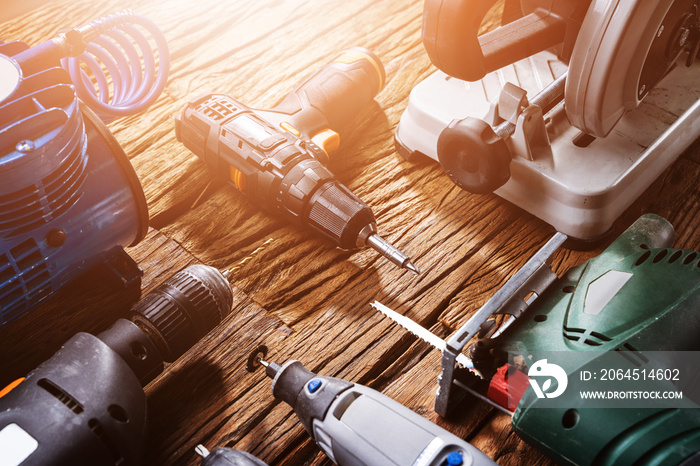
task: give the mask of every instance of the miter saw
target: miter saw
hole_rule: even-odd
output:
[[[398,152],[408,159],[419,153],[438,160],[455,184],[472,193],[493,192],[537,216],[574,239],[593,240],[607,233],[615,219],[700,135],[700,71],[695,61],[700,43],[699,2],[692,0],[506,0],[505,13],[519,8],[524,15],[488,33],[478,36],[479,24],[496,0],[426,0],[424,9],[423,42],[432,62],[440,69],[414,88],[395,135]]]
[[[412,320],[375,301],[374,307],[413,333],[442,351],[441,372],[434,410],[447,417],[469,393],[513,415],[512,426],[519,436],[561,464],[622,464],[687,465],[700,463],[699,357],[700,256],[699,252],[672,248],[674,228],[662,217],[648,213],[639,219],[601,254],[571,269],[558,279],[548,265],[551,255],[567,238],[558,232],[459,329],[445,341]],[[663,396],[681,391],[684,396],[672,400]]]

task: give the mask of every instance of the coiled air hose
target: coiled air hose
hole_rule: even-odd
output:
[[[93,39],[88,38],[85,51],[76,56],[65,57],[61,59],[61,66],[68,71],[75,86],[77,96],[91,108],[102,119],[107,122],[115,118],[130,115],[142,111],[155,102],[166,85],[169,69],[169,51],[165,37],[155,23],[143,16],[125,10],[93,21],[82,27],[85,30],[99,32],[98,36]],[[140,26],[155,40],[158,62],[148,38],[136,25]],[[108,78],[111,78],[111,93]],[[92,74],[93,80],[85,68]]]
[[[86,273],[100,273],[119,290],[139,290],[142,271],[123,249],[142,240],[148,229],[147,203],[137,176],[126,155],[104,122],[141,111],[154,102],[165,87],[169,69],[169,53],[163,33],[150,20],[126,10],[90,22],[81,26],[64,29],[51,39],[32,47],[21,41],[0,42],[0,213],[0,327],[28,312],[74,279]]]

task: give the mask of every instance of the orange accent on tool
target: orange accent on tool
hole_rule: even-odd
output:
[[[325,129],[315,135],[311,138],[314,143],[323,149],[329,157],[331,153],[338,149],[340,143],[339,139],[339,135],[334,131],[329,129]]]
[[[229,173],[230,178],[234,183],[237,188],[241,191],[245,192],[246,185],[245,184],[245,176],[239,170],[232,166],[230,166]]]
[[[26,378],[22,377],[18,379],[17,379],[9,384],[4,388],[0,391],[0,398],[1,398],[7,394],[20,384],[20,383],[24,381],[25,379]]]
[[[280,123],[280,127],[285,130],[298,137],[300,136],[300,132],[292,125],[289,123],[285,121],[285,122]]]

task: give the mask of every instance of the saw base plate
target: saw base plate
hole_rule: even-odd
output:
[[[689,68],[677,66],[653,89],[636,109],[626,113],[607,137],[598,139],[587,138],[581,131],[569,124],[562,103],[544,116],[552,153],[540,153],[532,161],[516,155],[510,165],[511,179],[494,193],[538,217],[569,236],[583,240],[594,239],[606,233],[618,217],[700,134],[700,89],[697,85],[699,73],[697,64]],[[566,70],[566,65],[558,60],[554,54],[545,51],[490,74],[480,81],[466,82],[448,76],[439,70],[412,89],[407,110],[403,113],[395,135],[398,150],[407,160],[419,152],[437,161],[437,139],[443,129],[454,119],[462,119],[468,116],[484,118],[506,82],[511,82],[526,90],[529,97],[534,96]]]

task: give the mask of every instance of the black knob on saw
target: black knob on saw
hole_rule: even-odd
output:
[[[481,119],[470,117],[460,120],[453,120],[440,134],[437,145],[437,155],[442,167],[455,184],[467,191],[478,194],[489,193],[503,185],[510,177],[509,166],[512,158],[509,150],[504,140],[498,136],[492,127]]]
[[[132,308],[132,320],[147,333],[157,346],[165,361],[174,361],[223,320],[230,312],[233,300],[231,289],[227,280],[216,268],[199,264],[187,267],[173,276],[144,298]]]

